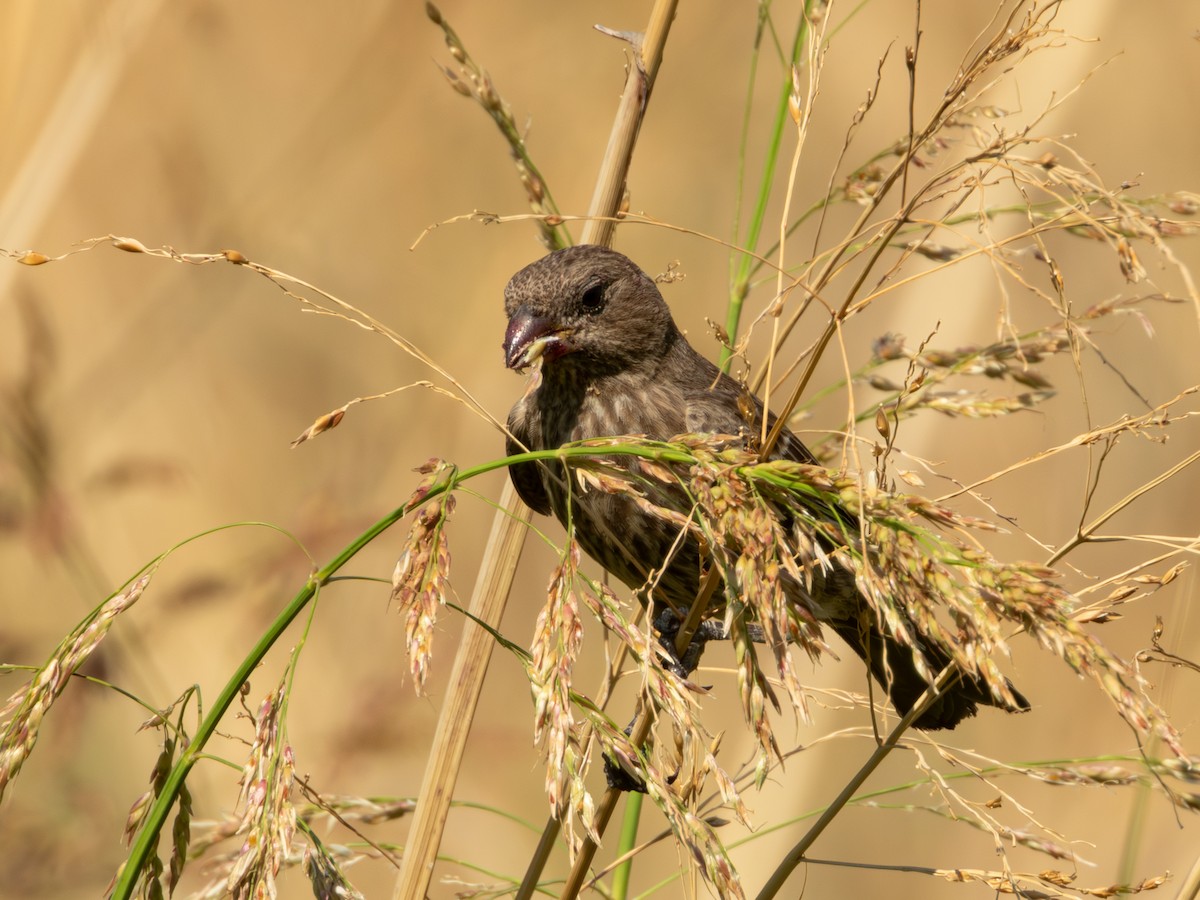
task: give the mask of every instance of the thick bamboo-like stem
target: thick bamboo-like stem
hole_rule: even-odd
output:
[[[1196,900],[1200,895],[1200,856],[1198,856],[1192,868],[1181,886],[1176,900]]]
[[[490,634],[470,620],[466,622],[451,681],[427,765],[394,896],[395,900],[417,900],[426,896],[466,742],[493,645]],[[634,45],[635,55],[605,155],[582,238],[585,243],[610,244],[614,222],[623,195],[633,148],[661,59],[677,0],[657,0],[644,36]],[[531,513],[508,483],[504,490],[469,611],[487,625],[498,626],[505,607]]]
[[[631,39],[634,56],[603,160],[589,210],[589,218],[583,229],[582,243],[610,245],[615,223],[613,219],[618,211],[624,194],[627,175],[637,137],[650,97],[677,4],[676,0],[657,0],[644,34]]]

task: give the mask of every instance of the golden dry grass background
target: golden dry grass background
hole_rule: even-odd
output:
[[[468,211],[523,212],[522,196],[502,141],[480,110],[448,89],[434,61],[450,61],[420,2],[309,5],[161,2],[39,5],[13,0],[5,7],[0,248],[59,254],[80,239],[113,232],[191,252],[227,248],[315,283],[379,317],[434,356],[501,419],[523,385],[501,365],[502,288],[510,273],[541,253],[529,224],[445,226],[408,251],[425,226]],[[431,376],[383,339],[327,318],[304,315],[270,283],[230,266],[189,267],[101,248],[40,268],[0,265],[0,364],[10,436],[40,435],[29,464],[8,439],[0,463],[0,661],[40,664],[75,621],[152,556],[191,534],[229,522],[266,521],[294,533],[319,563],[410,494],[414,467],[437,455],[468,466],[501,454],[499,432],[458,405],[421,388],[353,409],[338,430],[292,451],[287,443],[318,415],[353,399]],[[1189,99],[1200,94],[1200,15],[1189,0],[1131,7],[1113,0],[1075,0],[1060,18],[1065,47],[1030,60],[988,100],[1027,115],[1110,59],[1039,131],[1066,136],[1110,183],[1139,182],[1135,195],[1199,188],[1200,126]],[[458,616],[445,614],[428,699],[415,698],[404,674],[403,629],[381,584],[340,584],[323,594],[299,673],[289,721],[300,773],[328,793],[401,796],[416,793],[457,635]],[[119,831],[159,752],[152,735],[133,733],[146,714],[112,692],[77,683],[53,711],[39,745],[0,812],[0,897],[95,897],[123,857]],[[647,3],[446,3],[441,9],[529,129],[529,147],[564,212],[584,211],[623,80],[623,47],[590,27],[641,28]],[[305,556],[277,532],[248,526],[210,536],[175,555],[114,633],[93,670],[162,707],[194,681],[211,697],[310,569]],[[631,174],[632,210],[726,238],[734,215],[738,144],[755,16],[753,4],[687,3],[680,8]],[[1187,304],[1150,308],[1151,337],[1133,315],[1103,322],[1097,339],[1111,368],[1088,356],[1082,383],[1065,358],[1051,368],[1059,395],[1037,412],[981,422],[926,418],[905,426],[899,444],[969,481],[1078,434],[1094,424],[1145,411],[1118,371],[1154,404],[1199,381],[1197,310]],[[902,47],[912,41],[912,4],[875,2],[835,37],[796,193],[804,205],[822,194],[851,114],[874,81],[877,58],[894,42],[881,98],[849,159],[886,146],[905,129]],[[1029,716],[983,715],[954,734],[954,742],[1007,761],[1131,753],[1132,738],[1092,687],[1031,647],[1018,645],[1012,674],[1035,704]],[[540,763],[531,747],[531,707],[520,666],[496,654],[457,796],[543,822]],[[950,347],[994,338],[1000,289],[984,262],[897,291],[847,328],[850,358],[865,361],[870,339],[890,330]],[[814,856],[879,863],[997,868],[988,838],[921,812],[848,809],[814,848]],[[728,252],[719,245],[663,229],[623,225],[616,245],[654,273],[679,259],[687,276],[665,294],[696,345],[715,355],[703,318],[723,319]],[[1020,781],[1011,787],[1097,866],[1079,870],[1083,884],[1114,881],[1138,800],[1136,789],[1049,789]],[[1080,450],[1022,470],[987,489],[997,507],[1049,545],[1065,542],[1079,520],[1088,460]],[[862,738],[816,747],[792,760],[780,785],[746,798],[762,823],[824,805],[870,748]],[[917,107],[930,106],[990,13],[992,3],[925,2]],[[1166,646],[1200,658],[1195,576],[1190,573],[1101,633],[1122,654],[1147,646],[1155,614],[1167,618]],[[1061,236],[1054,250],[1078,306],[1143,289],[1183,292],[1179,276],[1145,251],[1152,287],[1125,285],[1110,251]],[[519,877],[535,836],[484,811],[455,810],[442,852]],[[1127,441],[1111,459],[1093,509],[1098,512],[1193,451],[1200,431],[1184,422],[1164,445]],[[1153,796],[1146,811],[1135,875],[1186,871],[1195,858],[1197,823]],[[1110,525],[1115,533],[1195,534],[1200,481],[1191,471],[1134,504]],[[979,896],[981,890],[891,874],[810,867],[808,895]],[[451,528],[455,586],[468,597],[492,513],[487,501],[463,499]],[[531,541],[503,630],[527,643],[553,556]],[[1148,669],[1194,751],[1200,703],[1195,673]],[[728,731],[725,760],[748,754],[731,679],[711,672],[710,728]],[[1100,545],[1073,555],[1075,588],[1152,554],[1143,545]],[[195,772],[197,817],[215,816],[236,798],[236,772],[203,764]],[[785,830],[734,852],[746,883],[755,887],[796,834]],[[756,179],[779,68],[764,55],[747,183]],[[395,532],[351,565],[355,574],[388,578],[403,535]],[[350,872],[367,896],[388,896],[394,873],[378,862]],[[1054,320],[1036,299],[1011,296],[1013,320],[1024,329]],[[795,731],[800,744],[860,720],[834,711]],[[813,684],[860,688],[861,676],[849,663],[812,672]],[[994,542],[1002,557],[1045,559],[1046,553],[1018,532]],[[662,847],[635,872],[643,888],[678,864]],[[289,640],[252,682],[251,706],[275,683]],[[882,787],[914,778],[910,759],[900,754],[870,784]],[[841,398],[816,409],[813,428],[836,427],[845,410]],[[30,371],[37,388],[27,420],[11,397]],[[1051,861],[1015,850],[1014,866],[1036,872]],[[1200,248],[1180,242],[1174,250],[1197,268]],[[476,486],[489,499],[500,492],[497,475]],[[286,879],[284,896],[308,895],[301,880]],[[487,880],[447,862],[444,874]],[[727,650],[713,651],[707,663],[728,666]]]

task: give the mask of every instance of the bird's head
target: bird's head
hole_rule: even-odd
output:
[[[514,274],[505,290],[505,307],[509,322],[503,346],[507,368],[521,370],[540,359],[546,367],[558,364],[578,364],[595,374],[610,374],[635,368],[646,361],[661,357],[668,344],[678,333],[668,308],[654,282],[630,260],[618,252],[594,245],[582,245],[555,251]]]

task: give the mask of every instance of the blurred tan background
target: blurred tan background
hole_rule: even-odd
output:
[[[189,252],[231,248],[325,288],[382,319],[439,360],[499,419],[523,387],[501,364],[502,288],[510,274],[542,252],[529,224],[445,226],[408,251],[425,227],[467,211],[525,212],[505,146],[482,111],[447,88],[435,62],[451,62],[420,2],[341,5],[209,2],[9,3],[1,40],[0,248],[60,254],[82,239],[113,232]],[[499,432],[461,406],[421,388],[353,408],[338,430],[292,451],[287,444],[321,412],[433,374],[377,336],[300,310],[268,282],[229,265],[190,267],[102,248],[36,269],[0,264],[0,371],[6,423],[0,467],[0,661],[40,665],[78,619],[152,557],[190,535],[231,522],[269,522],[294,534],[319,565],[411,493],[414,469],[433,455],[471,466],[502,453]],[[1199,188],[1200,128],[1191,100],[1200,94],[1200,12],[1190,0],[1164,0],[1134,9],[1115,0],[1075,0],[1059,16],[1064,48],[1035,57],[987,97],[1022,122],[1108,60],[1038,131],[1065,136],[1111,185],[1134,181],[1133,196]],[[416,699],[405,675],[402,626],[381,584],[341,583],[323,594],[299,670],[289,723],[300,774],[329,794],[408,796],[416,793],[458,635],[459,617],[443,615],[428,698]],[[52,711],[37,749],[0,808],[0,897],[96,897],[122,858],[121,827],[159,752],[154,734],[134,734],[146,713],[112,692],[78,682]],[[623,47],[590,27],[643,28],[649,3],[445,3],[441,9],[529,130],[529,147],[564,212],[584,212],[623,80]],[[162,707],[195,682],[209,699],[309,573],[310,561],[278,532],[247,526],[208,536],[174,555],[89,669]],[[738,147],[756,13],[754,3],[682,3],[631,173],[632,210],[727,239],[735,215]],[[1199,381],[1197,309],[1190,304],[1145,307],[1153,338],[1132,314],[1100,322],[1096,340],[1110,366],[1085,353],[1082,384],[1065,357],[1047,367],[1060,394],[1034,413],[976,422],[927,417],[905,425],[900,445],[963,481],[979,478],[1115,417],[1146,411],[1120,375],[1154,405]],[[1200,821],[1132,788],[1050,788],[1012,777],[1003,783],[1093,866],[1079,866],[1080,885],[1110,884],[1128,850],[1138,878],[1192,866]],[[893,41],[882,97],[847,158],[856,162],[902,135],[905,121],[903,47],[913,40],[911,3],[873,2],[836,35],[795,194],[801,207],[822,195],[849,119],[874,81],[877,59]],[[1011,670],[1035,708],[1019,719],[984,713],[950,742],[1009,762],[1136,753],[1133,737],[1094,688],[1031,646],[1018,644]],[[963,266],[890,296],[847,328],[850,360],[864,362],[872,339],[890,330],[946,348],[994,340],[1002,299],[1021,330],[1054,321],[1045,304],[1019,292],[1004,298],[989,266]],[[531,745],[531,709],[520,666],[502,651],[494,659],[457,797],[544,822],[541,763]],[[813,856],[870,863],[997,869],[989,837],[921,811],[848,809],[814,847]],[[698,347],[716,355],[703,318],[723,319],[729,254],[717,243],[632,224],[619,229],[616,244],[653,274],[677,259],[688,276],[665,294]],[[988,485],[993,505],[1047,545],[1067,541],[1080,519],[1090,457],[1079,450]],[[796,757],[763,794],[746,793],[758,823],[771,824],[826,804],[871,748],[860,738],[828,742]],[[1181,278],[1154,250],[1138,247],[1151,281],[1126,286],[1111,253],[1079,239],[1053,238],[1069,294],[1080,308],[1125,292],[1185,294]],[[925,2],[917,111],[928,111],[990,13],[991,3]],[[1190,572],[1101,632],[1124,655],[1148,646],[1155,615],[1166,618],[1165,646],[1192,660],[1200,656],[1196,576]],[[446,856],[519,878],[536,835],[483,810],[456,809],[443,846]],[[922,876],[814,866],[793,878],[788,896],[984,897],[985,888],[948,885]],[[1196,424],[1180,423],[1165,444],[1126,439],[1109,459],[1089,519],[1200,445]],[[1189,470],[1113,519],[1108,534],[1196,535],[1200,480]],[[461,500],[451,531],[454,586],[467,599],[502,479],[494,475]],[[527,644],[553,557],[531,542],[503,630]],[[1071,555],[1068,582],[1077,588],[1160,552],[1144,544],[1102,544]],[[730,676],[710,671],[709,727],[728,732],[722,758],[732,767],[749,753]],[[1197,751],[1198,675],[1151,666],[1146,671]],[[234,804],[237,774],[209,763],[193,774],[196,818],[215,818]],[[748,889],[756,891],[799,827],[762,837],[733,853]],[[756,185],[780,68],[763,54],[746,181]],[[347,571],[388,579],[404,528],[382,538]],[[801,745],[862,718],[819,710],[811,727],[777,719],[781,734]],[[367,897],[389,897],[395,871],[376,860],[348,873]],[[300,631],[293,630],[252,682],[251,707],[273,686]],[[665,844],[634,869],[642,891],[682,862]],[[848,664],[804,672],[814,685],[861,688],[861,674]],[[992,545],[1004,557],[1044,560],[1049,554],[1016,530]],[[911,756],[899,753],[867,786],[881,788],[916,778]],[[815,409],[813,428],[838,427],[846,409],[843,393]],[[1073,865],[1015,849],[1012,867],[1029,872]],[[437,875],[487,883],[490,877],[447,861]],[[1200,263],[1200,243],[1171,245],[1183,262]],[[309,896],[302,878],[284,878],[282,896]],[[241,763],[246,748],[225,740],[213,750]],[[781,32],[791,32],[795,9],[774,4]],[[401,844],[405,823],[372,833]],[[589,660],[599,660],[600,634],[589,629]],[[894,802],[936,803],[924,789]],[[719,647],[706,662],[727,667],[731,655]],[[985,801],[995,792],[979,784],[963,791]],[[436,882],[432,897],[452,897],[457,887]],[[753,313],[769,299],[769,287],[751,296]],[[642,833],[662,827],[650,811]]]

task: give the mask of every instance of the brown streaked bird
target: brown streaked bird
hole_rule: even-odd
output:
[[[541,372],[509,414],[508,453],[556,448],[566,443],[598,437],[636,434],[663,441],[684,433],[744,434],[747,430],[747,391],[692,347],[676,325],[654,281],[624,255],[597,245],[581,245],[554,252],[517,272],[505,288],[505,308],[509,322],[503,347],[507,367],[520,370],[541,359]],[[701,563],[699,547],[692,539],[677,547],[677,528],[639,509],[629,496],[577,489],[570,494],[570,514],[579,544],[596,561],[636,592],[669,559],[654,591],[673,606],[686,609],[699,591]],[[834,629],[862,657],[901,713],[908,711],[928,686],[913,662],[913,651],[884,636],[876,623],[864,634],[860,621],[875,621],[850,572],[834,567],[814,596],[792,582],[787,595]],[[536,512],[568,521],[567,492],[560,470],[533,462],[511,466],[510,474],[519,495]],[[914,723],[922,729],[952,728],[982,705],[1003,706],[983,684],[965,676]],[[796,436],[784,428],[773,455],[810,464],[815,458]],[[951,660],[947,650],[926,640],[920,649],[930,670],[938,672]],[[692,505],[681,492],[665,501],[686,514]],[[1014,690],[1019,710],[1029,709],[1028,701]],[[749,398],[761,423],[762,405],[756,398]]]

